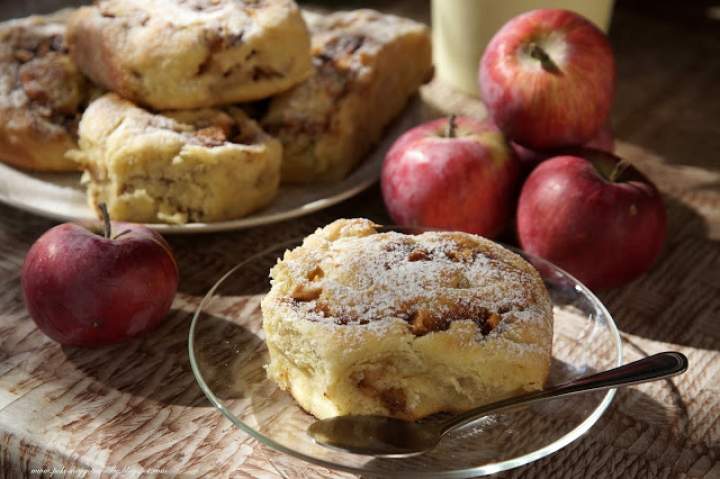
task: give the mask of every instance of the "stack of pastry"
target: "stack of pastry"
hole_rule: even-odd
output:
[[[105,203],[113,220],[178,223],[223,221],[240,217],[271,203],[281,182],[304,183],[342,180],[380,137],[383,130],[431,73],[430,43],[426,27],[412,21],[367,10],[304,18],[293,0],[155,0],[101,0],[94,5],[51,16],[10,21],[0,25],[0,73],[0,159],[16,166],[42,171],[83,170],[91,207]],[[247,106],[262,99],[262,108]],[[254,119],[245,112],[256,111]]]

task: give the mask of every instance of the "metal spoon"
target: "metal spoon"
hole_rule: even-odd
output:
[[[613,369],[572,380],[563,384],[541,391],[510,398],[476,408],[439,423],[417,423],[381,416],[340,416],[315,422],[308,428],[308,432],[317,443],[327,447],[357,454],[391,458],[411,457],[433,449],[444,436],[489,414],[514,407],[581,393],[608,389],[642,383],[671,377],[686,371],[688,363],[687,358],[679,352],[663,352]]]

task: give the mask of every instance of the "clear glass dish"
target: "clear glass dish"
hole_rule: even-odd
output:
[[[264,367],[268,359],[261,323],[260,299],[269,289],[269,270],[287,249],[301,244],[299,239],[269,249],[244,261],[220,278],[199,305],[192,322],[189,335],[189,350],[192,369],[198,383],[210,402],[235,425],[269,447],[314,464],[345,471],[370,475],[404,477],[463,478],[494,473],[521,466],[549,455],[572,442],[588,431],[609,406],[616,390],[584,394],[564,399],[558,399],[488,417],[450,437],[444,438],[436,449],[422,456],[406,459],[382,459],[331,450],[315,444],[305,430],[315,419],[302,410],[288,393],[281,390],[266,377]],[[555,328],[550,383],[558,383],[573,378],[622,364],[622,346],[618,331],[611,316],[596,296],[574,278],[548,262],[517,251],[537,268],[544,280],[554,305]],[[402,228],[383,229],[413,233]]]

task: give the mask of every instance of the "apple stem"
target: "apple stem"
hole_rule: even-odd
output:
[[[529,52],[531,57],[540,61],[542,68],[548,72],[553,73],[562,73],[557,65],[542,47],[535,43],[532,43],[529,48]]]
[[[456,136],[456,116],[457,115],[453,114],[449,117],[445,136],[448,138],[455,138]]]
[[[105,203],[100,203],[98,206],[101,212],[103,223],[104,221],[104,237],[110,240],[112,232],[111,227],[111,222],[107,207]]]
[[[621,159],[620,161],[616,163],[608,178],[610,182],[615,182],[618,178],[630,165],[625,159]]]

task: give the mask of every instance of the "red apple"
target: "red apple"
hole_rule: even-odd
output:
[[[397,140],[386,156],[381,175],[382,193],[389,213],[396,224],[467,231],[493,238],[504,229],[511,216],[519,177],[519,164],[503,135],[493,123],[468,117],[451,118],[432,121],[411,129]]]
[[[566,153],[572,152],[573,148],[558,149],[550,151],[538,151],[532,150],[514,142],[510,142],[515,154],[520,162],[522,171],[528,174],[538,164],[546,159]],[[584,145],[584,148],[598,149],[610,153],[614,153],[615,144],[613,131],[610,125],[606,124],[600,130],[596,136],[589,142]]]
[[[479,82],[481,94],[495,122],[512,141],[534,150],[541,150],[583,145],[592,140],[607,120],[614,92],[615,66],[611,47],[604,33],[583,17],[570,11],[551,9],[541,9],[527,12],[512,19],[497,32],[488,45],[481,60],[479,71]]]
[[[167,315],[176,292],[179,278],[178,269],[168,244],[159,234],[141,225],[113,223],[112,227],[118,234],[112,237],[108,221],[105,236],[98,235],[76,224],[63,224],[50,229],[35,242],[28,253],[22,269],[22,285],[27,309],[41,331],[62,344],[77,346],[98,346],[118,342],[142,333],[154,327]]]
[[[615,145],[614,134],[611,125],[608,123],[603,126],[598,132],[593,139],[584,145],[584,147],[603,151],[610,153],[614,153]]]
[[[662,199],[654,185],[634,168],[613,155],[596,150],[587,150],[580,156],[560,156],[544,161],[531,174],[522,188],[517,211],[517,232],[521,247],[528,252],[546,259],[566,270],[592,289],[601,289],[619,286],[635,278],[650,268],[660,252],[666,233],[666,213]]]

